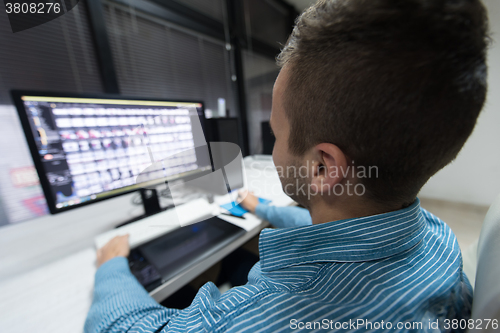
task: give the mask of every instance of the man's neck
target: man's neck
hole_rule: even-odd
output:
[[[311,203],[309,209],[312,219],[313,224],[317,224],[335,221],[369,216],[376,215],[398,210],[403,207],[400,205],[390,205],[384,206],[365,201],[341,200],[337,200],[334,202],[328,202],[322,201]]]

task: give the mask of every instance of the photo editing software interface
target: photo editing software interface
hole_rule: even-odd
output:
[[[207,146],[200,122],[203,117],[202,103],[132,100],[30,96],[21,96],[22,101],[35,141],[40,161],[50,189],[55,208],[60,209],[90,201],[107,197],[167,181],[182,178],[211,170],[210,156],[206,150],[195,148]],[[141,183],[136,182],[139,175]]]

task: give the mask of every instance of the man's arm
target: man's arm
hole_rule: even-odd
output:
[[[93,301],[86,320],[84,329],[85,333],[106,331],[107,332],[123,332],[133,328],[140,329],[145,332],[157,332],[168,323],[171,317],[176,314],[178,310],[166,308],[157,303],[137,281],[130,271],[126,257],[129,252],[127,235],[115,238],[97,252],[97,263],[99,267],[96,273]]]
[[[240,196],[242,198],[240,204],[246,209],[264,219],[270,222],[273,226],[281,228],[311,225],[312,221],[309,211],[303,208],[291,206],[287,207],[278,207],[266,205],[259,202],[257,197],[248,191],[247,193],[241,193]]]

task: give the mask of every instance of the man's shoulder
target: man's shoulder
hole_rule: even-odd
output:
[[[421,242],[414,247],[391,258],[361,262],[353,262],[323,261],[293,265],[271,270],[262,271],[260,263],[256,264],[249,274],[249,281],[246,285],[233,288],[220,296],[215,286],[207,288],[198,295],[199,305],[197,311],[201,312],[207,328],[214,328],[234,332],[253,332],[271,328],[275,331],[288,330],[302,318],[304,322],[318,323],[325,319],[341,322],[362,318],[371,319],[381,317],[395,322],[408,316],[418,321],[424,318],[466,318],[467,314],[458,313],[458,309],[470,311],[469,301],[470,291],[461,273],[461,255],[456,239],[449,227],[441,220],[426,210],[422,210],[421,218],[425,219],[425,236]]]
[[[449,245],[453,245],[453,243],[457,242],[457,250],[461,250],[458,247],[458,242],[454,233],[447,223],[440,218],[423,208],[420,208],[423,218],[425,218],[428,231],[433,235],[439,238],[444,241]]]

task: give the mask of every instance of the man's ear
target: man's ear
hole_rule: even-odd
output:
[[[341,149],[336,145],[328,143],[321,143],[314,147],[314,151],[315,159],[312,166],[312,173],[311,186],[320,193],[330,193],[335,185],[341,183],[343,179],[347,177],[348,173],[348,159]]]

